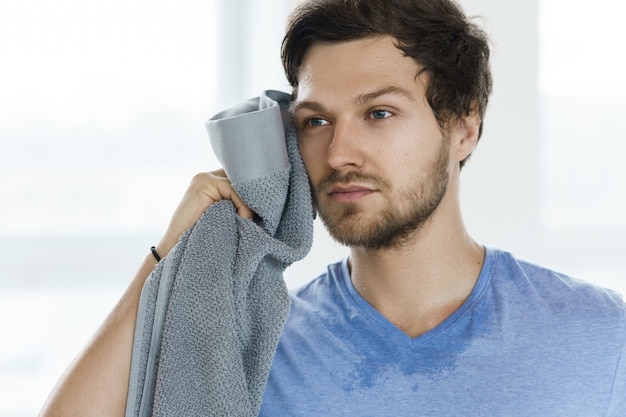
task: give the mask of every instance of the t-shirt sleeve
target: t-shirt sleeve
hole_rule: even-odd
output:
[[[611,398],[607,414],[607,417],[621,417],[626,416],[626,339],[626,325],[622,337],[622,347],[621,354],[618,360]]]

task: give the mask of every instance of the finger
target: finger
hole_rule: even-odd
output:
[[[233,203],[236,209],[239,216],[246,219],[251,220],[253,220],[254,216],[254,212],[239,198],[237,194],[234,194],[232,200]]]
[[[224,169],[219,169],[217,170],[211,171],[210,174],[214,174],[213,175],[218,177],[227,178],[227,176]]]
[[[228,199],[232,201],[240,217],[252,220],[254,216],[254,212],[248,207],[235,191],[223,170],[218,170],[211,173],[217,177],[218,190],[217,190],[221,199]]]
[[[247,219],[252,220],[254,216],[253,212],[238,195],[228,180],[220,184],[220,193],[223,198],[231,200],[237,211],[238,215],[242,217]]]

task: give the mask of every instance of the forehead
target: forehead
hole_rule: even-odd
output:
[[[378,36],[356,40],[337,42],[317,42],[311,45],[303,59],[298,78],[297,101],[318,98],[316,96],[343,93],[350,93],[355,96],[369,91],[382,89],[393,86],[408,90],[423,87],[423,76],[418,76],[422,67],[411,58],[406,56],[397,46],[396,40],[390,36]]]

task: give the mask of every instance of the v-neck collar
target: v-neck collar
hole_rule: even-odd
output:
[[[461,306],[436,327],[414,338],[410,337],[385,317],[363,298],[354,287],[352,282],[348,265],[349,258],[345,258],[341,264],[341,277],[340,282],[341,290],[347,292],[349,297],[363,314],[370,320],[398,343],[409,349],[413,349],[442,334],[449,330],[453,325],[471,309],[480,298],[488,284],[491,278],[492,272],[496,264],[497,256],[497,252],[486,247],[485,259],[477,281],[471,293]]]

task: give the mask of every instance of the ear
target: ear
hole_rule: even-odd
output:
[[[477,112],[473,111],[472,113],[461,118],[454,125],[452,132],[452,140],[455,145],[455,159],[459,162],[467,158],[474,150],[478,142],[481,120]]]

